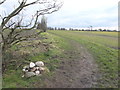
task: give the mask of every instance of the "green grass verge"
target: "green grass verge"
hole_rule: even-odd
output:
[[[13,52],[18,50],[19,52],[20,50],[22,54],[27,53],[31,54],[22,58],[21,56],[21,58],[17,60],[9,65],[8,66],[7,70],[3,75],[3,88],[35,88],[44,87],[45,83],[44,84],[44,79],[52,76],[54,72],[54,71],[58,66],[60,61],[56,58],[53,58],[53,57],[62,55],[63,49],[62,50],[63,46],[65,48],[69,48],[67,44],[64,40],[59,37],[55,35],[52,35],[47,33],[44,33],[40,34],[40,37],[44,38],[48,38],[49,39],[45,39],[41,40],[42,43],[53,43],[50,46],[49,50],[45,52],[38,52],[37,54],[33,54],[35,50],[39,49],[40,48],[34,49],[36,47],[23,47],[19,48],[20,45],[24,46],[25,45],[30,45],[34,44],[33,45],[39,42],[40,42],[40,40],[35,40],[32,42],[22,42],[18,44],[13,46],[12,48],[11,46],[11,49]],[[38,61],[42,61],[44,62],[46,67],[51,71],[47,73],[46,73],[43,75],[39,77],[32,77],[28,79],[29,78],[22,78],[23,73],[22,71],[22,67],[28,64],[25,64],[20,67],[16,70],[16,61],[18,65],[19,63],[24,62],[31,62],[31,61],[33,62]],[[10,57],[9,55],[8,59]]]

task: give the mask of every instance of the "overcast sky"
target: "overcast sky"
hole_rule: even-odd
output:
[[[48,21],[48,25],[54,27],[60,27],[71,28],[69,27],[74,28],[88,28],[90,25],[93,26],[94,29],[97,28],[115,29],[118,29],[118,4],[119,0],[64,0],[64,4],[62,8],[58,11],[50,15],[47,15]]]
[[[56,27],[73,28],[88,28],[89,26],[93,26],[93,29],[105,28],[106,29],[118,29],[118,4],[119,0],[61,0],[65,2],[60,10],[49,15],[46,15],[48,24],[48,26],[52,27]],[[15,8],[13,8],[13,4],[15,5],[13,1],[17,1],[15,0],[7,0],[6,4],[2,6],[0,6],[0,13],[3,13],[4,9],[5,10],[9,11]],[[29,11],[29,14],[32,13],[35,8],[35,6],[33,7],[31,7]],[[12,6],[11,8],[9,7]],[[26,18],[28,17],[27,15]],[[33,0],[29,0],[31,1]]]

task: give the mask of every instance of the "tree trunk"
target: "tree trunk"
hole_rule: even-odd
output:
[[[7,65],[6,62],[7,64],[6,56],[7,44],[5,43],[3,43],[1,47],[2,55],[2,72],[4,72],[7,66]],[[3,42],[4,42],[4,41],[3,40]]]
[[[2,38],[0,34],[0,74],[2,74],[2,45],[1,47]]]
[[[5,51],[5,46],[3,44],[2,49],[2,60],[4,63],[5,59],[5,55],[6,49]]]

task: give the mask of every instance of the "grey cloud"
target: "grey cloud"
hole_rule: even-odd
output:
[[[90,10],[89,9],[85,11],[81,11],[75,12],[77,11],[73,12],[75,11],[68,12],[63,10],[62,12],[62,10],[50,15],[48,15],[48,25],[54,27],[65,27],[67,28],[72,27],[76,28],[74,27],[89,27],[87,26],[92,25],[96,27],[110,27],[117,26],[117,6],[110,6],[112,7],[102,8],[97,8]]]

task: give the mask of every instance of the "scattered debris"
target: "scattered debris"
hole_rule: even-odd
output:
[[[30,62],[30,64],[26,66],[24,66],[22,70],[24,73],[25,74],[21,77],[26,77],[39,76],[45,71],[49,72],[49,71],[45,66],[44,68],[44,63],[41,61],[36,61],[38,62],[33,63],[35,62]]]

